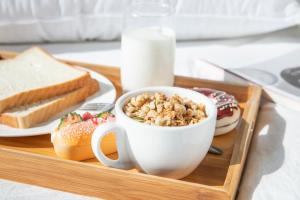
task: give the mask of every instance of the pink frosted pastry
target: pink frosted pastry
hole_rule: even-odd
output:
[[[212,99],[215,103],[217,107],[217,120],[216,127],[215,136],[224,134],[229,132],[234,129],[237,125],[239,121],[241,112],[237,101],[234,96],[230,95],[223,91],[216,90],[208,88],[192,88],[196,91],[199,92]]]

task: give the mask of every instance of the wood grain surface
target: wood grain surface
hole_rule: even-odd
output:
[[[143,174],[134,169],[128,171],[104,167],[97,161],[93,159],[82,162],[63,160],[56,157],[53,147],[50,141],[50,135],[18,138],[0,138],[0,178],[47,187],[69,192],[110,199],[227,199],[234,199],[239,185],[250,144],[257,114],[258,112],[261,93],[261,88],[255,85],[240,85],[226,84],[222,82],[211,81],[179,76],[175,76],[175,86],[190,88],[195,86],[213,88],[226,91],[236,97],[242,110],[242,118],[241,122],[237,128],[228,134],[220,136],[214,138],[213,144],[223,149],[225,154],[219,156],[208,154],[198,167],[193,173],[181,180],[176,180]],[[120,74],[119,69],[113,67],[62,60],[68,64],[80,66],[91,69],[104,75],[110,79],[116,87],[118,96],[122,95],[122,88],[120,82]],[[5,59],[14,57],[17,53],[0,51],[0,57]],[[114,154],[109,156],[113,158],[117,156]]]

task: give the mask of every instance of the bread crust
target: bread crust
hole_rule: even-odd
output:
[[[57,156],[64,159],[73,160],[79,161],[84,160],[90,159],[95,157],[94,155],[90,144],[78,146],[70,146],[64,145],[54,144],[54,149]]]
[[[33,126],[39,123],[46,121],[53,116],[67,108],[77,104],[93,94],[98,91],[100,87],[98,81],[91,79],[86,82],[84,86],[63,96],[59,98],[54,100],[49,104],[33,111],[25,116],[15,116],[8,113],[2,113],[0,116],[0,123],[16,128],[28,128]]]
[[[64,141],[56,142],[53,143],[54,149],[57,156],[64,159],[72,160],[76,160],[78,161],[90,159],[95,157],[91,146],[91,139],[92,135],[91,133],[89,138],[85,137],[85,142],[84,140],[85,145],[70,145],[64,144]],[[115,134],[111,133],[110,133],[104,137],[102,141],[101,146],[102,152],[106,155],[108,155],[116,152],[117,151]]]
[[[1,100],[0,101],[0,113],[4,112],[5,110],[10,108],[28,104],[36,102],[56,96],[64,94],[77,89],[83,86],[86,82],[90,80],[91,78],[90,74],[87,71],[83,76],[67,81],[63,83],[57,84],[51,86],[24,91]],[[38,51],[42,52],[49,57],[53,58],[55,61],[56,59],[48,53],[42,49],[38,47],[33,47],[23,53],[24,54],[32,49],[38,49]],[[64,63],[57,61],[58,62],[68,67],[72,67]]]

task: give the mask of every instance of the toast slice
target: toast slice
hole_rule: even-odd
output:
[[[34,47],[25,51],[14,58],[0,61],[0,114],[6,109],[18,106],[32,103],[66,93],[81,87],[91,78],[88,72],[76,69],[68,65],[58,61],[50,55],[38,47]]]
[[[46,121],[53,116],[67,108],[77,104],[98,91],[99,87],[98,81],[91,79],[81,88],[63,95],[58,96],[56,97],[32,104],[11,109],[1,114],[0,115],[0,123],[16,128],[29,128],[39,123]]]

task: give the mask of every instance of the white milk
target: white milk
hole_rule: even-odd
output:
[[[176,42],[174,30],[168,28],[152,27],[146,27],[127,31],[122,34],[122,57],[121,78],[123,89],[127,91],[149,86],[172,86],[174,79],[173,68],[174,70],[174,58]]]

